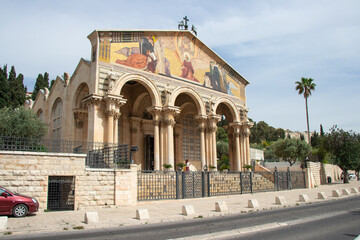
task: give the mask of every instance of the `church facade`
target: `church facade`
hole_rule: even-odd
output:
[[[91,43],[91,61],[81,59],[72,76],[64,74],[63,78],[58,77],[50,90],[40,91],[34,102],[27,103],[48,126],[47,138],[80,141],[114,143],[136,145],[139,151],[134,155],[135,163],[143,170],[162,170],[164,164],[169,164],[174,168],[177,163],[189,160],[197,170],[217,165],[216,133],[218,122],[225,117],[227,124],[225,128],[228,133],[230,170],[241,171],[244,165],[250,164],[250,153],[249,138],[251,123],[247,117],[245,88],[249,83],[219,56],[197,38],[192,32],[184,30],[96,30],[87,37]]]

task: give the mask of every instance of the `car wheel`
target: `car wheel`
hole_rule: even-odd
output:
[[[22,204],[20,204],[16,205],[13,209],[13,216],[16,217],[23,217],[28,213],[28,209],[26,205]]]

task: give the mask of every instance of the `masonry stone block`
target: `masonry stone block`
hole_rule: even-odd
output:
[[[307,194],[302,194],[300,195],[299,196],[299,201],[302,202],[309,202],[310,200]]]
[[[325,193],[326,192],[319,192],[318,195],[318,199],[327,199],[327,197]]]
[[[287,204],[287,202],[284,196],[279,196],[275,197],[275,203],[279,205],[283,205]]]
[[[341,195],[339,190],[332,190],[332,196],[335,197],[340,197]]]
[[[145,219],[149,219],[149,214],[147,209],[137,209],[136,212],[136,219],[141,220]]]
[[[6,216],[0,216],[0,230],[6,230],[7,228],[8,217]]]
[[[346,196],[350,195],[350,193],[348,189],[342,189],[342,195],[346,195]]]
[[[191,205],[185,205],[183,206],[182,207],[182,214],[186,216],[188,216],[195,215],[195,211],[193,206]]]
[[[93,223],[98,223],[99,221],[98,213],[96,212],[86,212],[85,215],[85,222],[86,224]]]
[[[355,188],[351,188],[351,193],[358,193],[358,190]]]
[[[248,207],[251,208],[258,208],[259,206],[258,200],[256,199],[252,199],[248,200]]]
[[[215,202],[215,210],[218,212],[224,212],[228,211],[228,208],[225,202],[223,201],[219,202]]]

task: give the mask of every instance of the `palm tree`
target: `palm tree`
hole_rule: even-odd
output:
[[[296,86],[296,89],[301,96],[302,93],[305,99],[306,109],[307,126],[307,130],[308,134],[309,143],[311,146],[311,141],[309,127],[308,107],[307,98],[311,95],[311,91],[316,89],[315,88],[316,84],[312,82],[315,81],[311,78],[306,78],[302,77],[301,80],[302,81],[297,81],[295,82]]]

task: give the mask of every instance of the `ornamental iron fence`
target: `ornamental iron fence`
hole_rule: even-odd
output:
[[[86,165],[91,168],[130,168],[131,159],[130,154],[130,147],[126,144],[118,144],[98,142],[88,142],[64,140],[29,138],[16,137],[0,136],[0,151],[24,151],[37,152],[60,153],[65,153],[86,154]]]
[[[138,171],[138,201],[150,200],[171,199],[196,198],[214,196],[251,193],[260,192],[273,191],[290,190],[296,188],[305,188],[305,172],[216,172],[196,172],[152,171]]]

